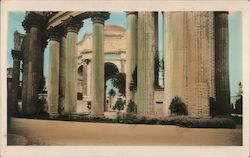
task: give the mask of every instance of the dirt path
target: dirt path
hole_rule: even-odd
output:
[[[137,125],[121,124],[99,123],[73,122],[58,121],[38,120],[16,118],[12,118],[12,133],[26,137],[31,145],[101,145],[241,145],[242,141],[242,128],[234,129],[204,129],[184,128],[168,125]]]

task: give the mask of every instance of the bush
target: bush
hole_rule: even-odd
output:
[[[175,96],[172,100],[169,108],[171,112],[171,114],[183,115],[187,115],[188,113],[185,103],[183,102],[182,101],[178,96]]]
[[[184,127],[195,128],[234,128],[236,127],[235,123],[232,119],[226,118],[180,118],[175,120],[175,124],[178,126]]]
[[[115,109],[119,110],[119,111],[124,109],[125,101],[124,101],[120,98],[116,101],[115,108]]]
[[[128,124],[132,124],[135,123],[136,119],[136,115],[132,113],[127,113],[124,119],[124,123]]]
[[[137,113],[137,107],[134,101],[130,100],[129,104],[128,102],[127,112],[133,113]]]

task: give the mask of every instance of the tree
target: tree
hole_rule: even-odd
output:
[[[108,93],[110,97],[110,106],[111,108],[111,103],[112,97],[116,95],[116,93],[114,89],[113,88],[111,89],[110,90]]]
[[[242,101],[243,97],[242,96],[243,92],[242,88],[242,84],[240,81],[238,85],[239,87],[238,95],[239,99],[236,101],[235,106],[235,113],[240,114],[242,114]]]
[[[175,96],[172,100],[170,105],[169,108],[171,112],[171,114],[183,115],[187,115],[188,113],[186,106],[184,102],[182,102],[181,98],[180,98],[177,96]]]
[[[124,73],[117,73],[111,80],[114,87],[118,88],[119,92],[125,96],[126,84],[126,74]]]
[[[129,104],[128,102],[127,112],[132,113],[137,113],[137,107],[134,101],[130,100]]]
[[[124,108],[125,101],[123,101],[120,97],[116,102],[115,107],[118,111],[125,109]]]
[[[130,83],[130,88],[129,86],[130,91],[135,92],[137,89],[137,66],[136,66],[132,74],[132,81]]]

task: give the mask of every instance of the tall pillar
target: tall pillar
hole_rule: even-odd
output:
[[[28,64],[29,48],[29,41],[30,33],[28,32],[27,31],[25,37],[24,35],[23,44],[24,44],[23,51],[23,65],[22,69],[23,67],[22,80],[22,111],[24,114],[27,109],[28,107],[29,106],[25,105],[26,104],[27,96],[27,89],[28,73]]]
[[[155,21],[155,13],[153,12],[139,12],[138,15],[138,61],[137,80],[138,78],[137,84],[138,82],[137,91],[137,109],[138,115],[147,116],[153,115],[154,113],[153,105],[154,103],[154,58],[156,51],[156,37],[155,26],[156,28]]]
[[[29,47],[25,47],[24,57],[26,57],[24,62],[25,62],[24,66],[25,70],[24,71],[24,75],[26,75],[23,83],[25,87],[24,89],[25,91],[23,95],[24,102],[23,107],[23,111],[28,114],[36,112],[36,106],[38,98],[38,93],[41,92],[41,83],[43,78],[41,76],[44,74],[40,74],[43,72],[43,65],[40,65],[40,60],[43,60],[43,49],[42,34],[45,30],[47,21],[46,22],[46,17],[42,15],[35,12],[30,12],[26,15],[25,19],[22,24],[27,34],[26,42],[28,42],[24,45]]]
[[[19,91],[20,75],[20,61],[22,58],[22,52],[17,50],[12,50],[13,65],[12,76],[11,97],[12,101],[11,106],[11,110],[12,114],[16,115],[15,114],[19,111],[17,110],[18,108],[18,95]]]
[[[83,96],[86,96],[87,94],[87,68],[88,62],[89,61],[85,60],[83,66],[83,71],[82,76],[83,74],[82,79],[83,79],[82,84],[83,90],[82,88]]]
[[[173,98],[177,95],[187,106],[188,114],[192,116],[209,116],[209,99],[215,97],[214,82],[214,42],[213,19],[213,12],[169,12],[164,14],[164,37],[164,47],[166,63],[165,77],[166,81],[165,87],[166,91],[166,98],[167,106],[169,106]]]
[[[180,98],[186,103],[186,65],[187,67],[186,61],[185,34],[184,30],[186,25],[185,20],[185,12],[164,12],[163,17],[164,15],[164,41],[165,65],[165,105],[164,112],[166,116],[168,116],[170,112],[169,111],[169,107],[172,100],[176,95]]]
[[[76,46],[77,40],[77,35],[79,30],[83,25],[83,24],[82,20],[76,17],[72,17],[65,21],[66,30],[67,30],[66,42],[66,46],[65,65],[65,112],[70,113],[74,113],[76,112],[76,108],[77,94],[75,89],[76,87],[76,69],[77,61],[76,63],[77,55],[77,44]]]
[[[93,23],[92,47],[92,52],[93,50],[92,57],[92,75],[91,79],[92,79],[91,85],[92,85],[91,91],[92,107],[92,113],[95,114],[103,114],[104,110],[105,101],[104,94],[105,90],[104,85],[104,21],[108,19],[110,14],[107,12],[94,12],[90,15]]]
[[[230,112],[230,101],[229,70],[229,45],[228,41],[229,39],[228,22],[228,12],[214,12],[214,19],[215,39],[215,68],[216,88],[216,102],[219,106],[220,108],[220,114],[229,114]]]
[[[48,109],[50,116],[53,116],[58,114],[59,95],[59,62],[60,58],[59,57],[60,49],[59,34],[58,30],[55,29],[57,28],[51,28],[49,31],[49,40],[50,38],[49,45],[49,70],[48,89]]]
[[[127,45],[126,60],[126,64],[127,68],[126,69],[126,102],[129,103],[131,99],[131,101],[135,101],[135,92],[137,91],[132,91],[130,88],[130,84],[133,82],[133,78],[132,76],[137,66],[137,50],[137,30],[138,24],[137,26],[138,18],[138,12],[127,12],[128,29],[127,30]],[[134,80],[134,81],[138,81],[136,80]]]
[[[87,64],[88,62],[87,67],[87,96],[90,96],[91,94],[91,79],[92,75],[91,77],[92,70],[91,72],[92,66],[91,67],[92,63],[90,59],[87,59]]]
[[[66,86],[65,77],[66,77],[65,70],[66,48],[66,33],[63,31],[60,37],[60,44],[59,67],[59,106],[58,110],[60,114],[61,113],[64,112],[65,104],[65,84]]]

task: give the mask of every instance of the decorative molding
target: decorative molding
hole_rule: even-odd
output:
[[[99,23],[104,25],[104,21],[108,19],[109,19],[110,15],[110,13],[108,12],[91,12],[90,14],[91,22],[92,20],[93,24],[95,23]]]
[[[30,32],[30,28],[32,27],[36,27],[40,29],[41,30],[46,29],[46,25],[48,20],[47,20],[46,16],[42,15],[44,14],[39,14],[39,12],[28,12],[27,11],[26,16],[23,22],[22,21],[22,25],[27,33]]]
[[[73,32],[78,33],[78,31],[79,31],[82,26],[83,28],[83,23],[82,19],[78,17],[74,17],[70,16],[70,18],[68,18],[65,22],[64,20],[63,24],[67,31],[67,33],[69,32]]]

